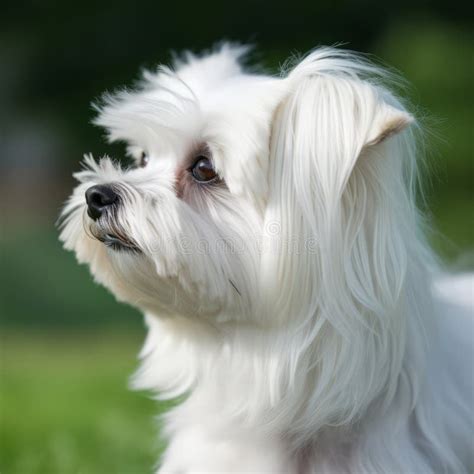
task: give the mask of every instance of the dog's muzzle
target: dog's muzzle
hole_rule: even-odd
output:
[[[138,247],[133,240],[129,238],[113,217],[117,207],[120,203],[119,195],[113,185],[94,185],[86,190],[85,195],[87,206],[87,213],[91,219],[95,222],[90,228],[91,234],[98,240],[103,243],[108,247],[114,250],[120,251],[124,250],[140,252]]]
[[[87,189],[85,195],[87,206],[87,214],[94,220],[99,219],[106,210],[118,202],[118,195],[110,185],[95,185]]]

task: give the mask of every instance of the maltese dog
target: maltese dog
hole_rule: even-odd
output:
[[[134,164],[127,168],[105,156],[98,162],[86,155],[83,170],[74,175],[79,182],[63,211],[61,240],[118,299],[142,310],[149,332],[141,355],[144,362],[132,382],[136,388],[152,390],[161,399],[180,397],[181,403],[165,415],[163,433],[168,442],[157,473],[269,473],[273,474],[344,473],[460,473],[472,470],[473,411],[472,276],[440,277],[435,258],[425,238],[423,219],[417,207],[417,160],[420,125],[390,87],[394,77],[354,53],[323,47],[288,63],[279,76],[265,75],[243,66],[248,47],[224,44],[204,55],[184,54],[170,66],[145,72],[136,90],[123,90],[104,96],[95,123],[105,128],[109,142],[124,142]]]

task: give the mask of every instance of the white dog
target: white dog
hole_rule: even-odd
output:
[[[185,395],[182,403],[165,416],[165,435],[170,440],[158,473],[463,473],[472,467],[473,328],[469,302],[455,296],[469,296],[473,280],[468,276],[448,281],[451,290],[432,291],[436,264],[424,236],[422,219],[416,205],[418,124],[402,102],[386,86],[390,76],[352,53],[328,48],[316,49],[277,78],[243,70],[241,60],[247,48],[227,44],[200,58],[188,53],[173,65],[145,73],[139,89],[106,96],[96,123],[107,129],[109,141],[124,141],[137,166],[125,170],[106,157],[97,162],[86,156],[84,170],[76,174],[79,183],[65,208],[61,240],[118,299],[138,307],[144,314],[150,331],[142,353],[144,364],[135,379],[135,386],[156,391],[162,399]]]

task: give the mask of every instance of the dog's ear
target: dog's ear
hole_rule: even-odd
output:
[[[414,121],[413,117],[405,111],[390,105],[382,100],[381,99],[374,117],[373,122],[367,137],[365,147],[367,148],[382,142],[388,138],[401,132]]]
[[[353,57],[329,50],[321,50],[307,57],[287,75],[288,94],[276,110],[272,131],[269,181],[270,191],[266,216],[267,228],[277,221],[281,231],[279,245],[290,242],[298,249],[279,250],[277,259],[264,261],[277,273],[293,273],[282,268],[288,264],[299,271],[298,278],[313,283],[286,287],[290,291],[300,292],[304,287],[312,293],[316,287],[320,293],[348,289],[345,297],[334,295],[322,303],[339,305],[341,311],[332,310],[334,315],[350,312],[357,314],[354,307],[380,305],[382,299],[396,300],[405,270],[406,254],[401,233],[408,228],[400,220],[410,218],[413,205],[408,183],[413,177],[408,176],[414,169],[411,133],[402,133],[413,121],[411,116],[387,89],[365,78],[378,70]],[[282,304],[291,304],[293,298],[282,294]],[[312,294],[303,299],[299,293],[298,301],[312,300]],[[399,216],[402,206],[406,206],[406,216]],[[276,245],[274,235],[270,246]]]
[[[318,70],[318,60],[314,64],[315,70],[313,74],[303,74],[299,71],[300,67],[307,73],[306,63],[309,57],[291,73],[287,79],[291,91],[278,112],[275,125],[285,127],[281,132],[292,133],[286,146],[291,143],[298,155],[302,154],[294,165],[312,166],[326,192],[342,192],[344,187],[361,157],[373,151],[377,152],[377,145],[385,144],[389,139],[399,134],[413,122],[413,118],[385,88],[342,71]],[[273,147],[277,152],[279,147]]]
[[[392,376],[389,360],[400,362],[396,347],[388,339],[397,333],[393,325],[403,325],[404,316],[392,317],[398,311],[409,255],[417,255],[416,210],[410,184],[414,179],[414,150],[410,124],[413,120],[389,90],[365,78],[377,70],[351,56],[322,50],[315,52],[300,63],[286,78],[290,90],[276,111],[272,131],[269,181],[270,191],[266,212],[263,244],[262,273],[264,302],[273,305],[272,317],[289,315],[317,339],[323,330],[325,336],[319,341],[331,341],[320,353],[331,354],[333,364],[340,364],[341,371],[351,368],[345,375],[352,381],[340,386],[360,387],[361,392],[374,389],[373,379],[383,383]],[[352,344],[346,346],[338,339],[328,336],[336,332]],[[338,369],[333,365],[327,372],[328,380]]]

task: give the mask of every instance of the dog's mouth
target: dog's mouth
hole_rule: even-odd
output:
[[[132,242],[124,237],[109,233],[108,233],[95,237],[100,241],[107,247],[112,249],[116,251],[123,251],[140,252],[139,248]]]
[[[103,243],[106,247],[111,249],[115,251],[141,252],[139,248],[134,241],[129,238],[122,232],[114,226],[113,230],[109,228],[110,229],[103,229],[96,225],[88,226],[88,229],[92,237]]]

